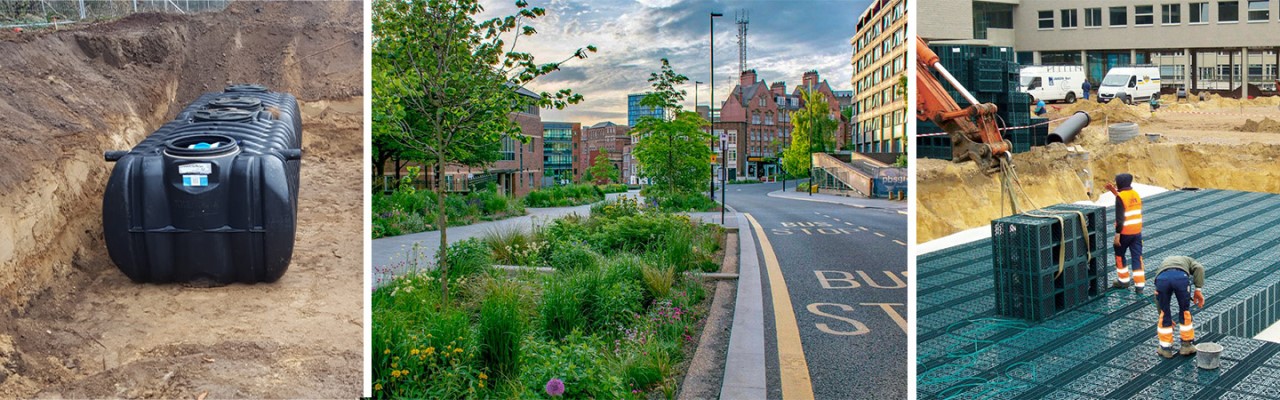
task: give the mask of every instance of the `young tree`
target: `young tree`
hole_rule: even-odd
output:
[[[684,90],[675,90],[676,86],[685,83],[688,78],[675,72],[664,57],[660,72],[652,73],[649,79],[653,90],[640,101],[641,106],[654,108],[661,107],[668,114],[661,118],[649,116],[642,117],[631,131],[638,139],[632,154],[640,167],[639,174],[651,181],[649,189],[652,195],[659,198],[679,194],[700,192],[710,179],[711,134],[701,129],[710,124],[696,112],[683,111],[681,105],[685,95]]]
[[[531,54],[515,51],[520,38],[536,34],[536,30],[525,23],[546,14],[544,9],[529,6],[526,0],[516,0],[518,14],[479,22],[473,17],[483,10],[478,0],[375,0],[373,7],[373,67],[371,72],[374,90],[372,114],[375,134],[381,139],[390,138],[408,150],[419,152],[436,173],[435,186],[439,210],[437,223],[441,231],[439,254],[443,299],[448,302],[447,224],[445,209],[444,170],[448,164],[479,166],[498,160],[502,137],[521,137],[519,126],[507,117],[512,113],[530,107],[562,107],[582,101],[582,97],[568,88],[552,93],[543,92],[536,98],[519,95],[517,89],[560,67],[563,63],[595,51],[594,46],[589,46],[558,62],[538,65]]]
[[[835,131],[837,122],[831,117],[831,112],[826,97],[820,92],[801,89],[801,94],[804,106],[793,114],[793,132],[791,145],[783,153],[782,167],[793,177],[807,177],[810,172],[812,160],[811,153],[826,152],[835,144],[832,135]]]
[[[595,184],[607,184],[620,182],[620,175],[618,169],[611,163],[608,157],[608,151],[605,149],[601,149],[592,166],[588,169],[587,173],[590,178],[589,182]]]

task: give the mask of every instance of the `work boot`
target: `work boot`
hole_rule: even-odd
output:
[[[1184,356],[1188,356],[1196,354],[1196,349],[1194,343],[1187,342],[1183,342],[1180,349],[1179,354]]]
[[[1157,351],[1157,354],[1166,359],[1170,359],[1174,357],[1174,353],[1172,347],[1168,347],[1160,346]]]
[[[1111,285],[1111,288],[1116,289],[1126,289],[1130,287],[1131,286],[1131,282],[1124,282],[1117,280]]]

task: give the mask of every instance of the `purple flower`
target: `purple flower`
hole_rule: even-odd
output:
[[[551,378],[547,383],[545,389],[548,394],[553,397],[558,397],[564,394],[565,389],[564,382],[556,378]]]

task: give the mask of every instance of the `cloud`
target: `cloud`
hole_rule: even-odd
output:
[[[668,58],[677,72],[689,77],[687,108],[692,106],[694,81],[709,82],[709,12],[719,12],[725,15],[715,20],[715,98],[723,100],[738,80],[738,52],[735,12],[746,9],[749,14],[747,68],[756,69],[760,78],[770,82],[786,81],[789,89],[797,85],[804,71],[815,69],[837,90],[851,90],[850,39],[854,34],[856,19],[870,2],[863,0],[530,0],[531,6],[546,8],[546,15],[531,23],[540,33],[521,39],[518,50],[532,53],[542,63],[561,60],[590,43],[600,49],[585,60],[571,60],[561,70],[540,78],[529,87],[536,91],[553,91],[568,87],[585,96],[585,102],[560,110],[544,110],[543,119],[589,123],[609,120],[626,124],[626,94],[647,91],[649,74],[660,69],[660,58]],[[486,11],[479,17],[488,19],[515,13],[514,0],[483,1]],[[698,101],[708,104],[709,84],[699,85]]]

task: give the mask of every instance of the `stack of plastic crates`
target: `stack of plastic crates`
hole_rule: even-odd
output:
[[[1078,306],[1103,293],[1106,289],[1107,229],[1105,207],[1087,205],[1061,204],[1042,209],[998,219],[992,222],[992,241],[996,311],[999,315],[1036,321],[1045,320],[1056,314]]]

